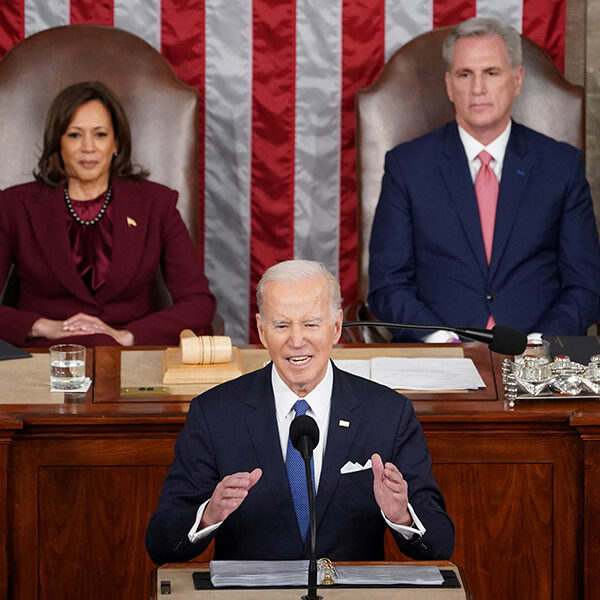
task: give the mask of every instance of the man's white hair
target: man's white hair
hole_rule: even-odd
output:
[[[333,321],[337,320],[342,303],[340,286],[337,280],[326,268],[323,264],[315,261],[297,259],[285,261],[276,264],[267,269],[258,283],[256,295],[259,314],[263,317],[264,299],[264,289],[266,284],[270,282],[293,282],[310,279],[316,277],[321,277],[325,282],[329,290],[330,302],[330,311]]]

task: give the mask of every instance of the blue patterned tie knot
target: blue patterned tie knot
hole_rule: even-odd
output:
[[[310,521],[308,495],[305,467],[304,461],[300,453],[292,444],[290,439],[288,438],[287,452],[286,457],[286,467],[292,498],[300,532],[304,541],[309,533]],[[305,414],[310,407],[308,403],[304,400],[300,399],[294,405],[295,416],[300,416]],[[311,457],[311,472],[314,491],[314,462]]]

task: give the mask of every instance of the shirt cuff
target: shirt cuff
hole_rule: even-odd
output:
[[[188,533],[188,538],[191,543],[194,543],[201,539],[206,537],[218,528],[222,523],[222,521],[204,528],[198,531],[203,514],[204,511],[210,499],[202,504],[199,508],[197,512],[196,519],[192,527]]]
[[[413,526],[405,526],[393,523],[387,519],[382,510],[381,513],[387,525],[393,530],[401,535],[408,540],[414,536],[412,535],[417,535],[421,537],[425,534],[426,530],[414,511],[410,503],[408,503],[408,509],[412,519],[413,519]]]
[[[422,341],[426,343],[446,343],[450,342],[459,341],[460,339],[454,332],[445,330],[437,330],[432,333],[427,335],[422,338]]]

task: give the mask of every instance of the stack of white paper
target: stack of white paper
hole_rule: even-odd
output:
[[[334,359],[334,364],[340,369],[369,380],[371,376],[371,363],[370,359]]]
[[[476,389],[485,385],[471,359],[459,358],[416,358],[376,357],[371,360],[371,376],[372,380],[395,389],[430,390],[457,389]]]
[[[210,572],[211,582],[214,587],[235,586],[249,587],[272,586],[301,586],[307,584],[309,562],[305,560],[298,560],[294,561],[210,561]]]
[[[336,567],[337,574],[336,583],[352,585],[394,585],[401,584],[424,585],[439,585],[443,584],[443,578],[438,567],[434,566],[414,565],[345,565]]]
[[[307,585],[308,571],[308,561],[303,560],[295,561],[211,561],[210,566],[211,581],[214,587],[236,586],[241,587],[262,587],[303,586]],[[402,584],[425,585],[442,585],[443,578],[438,567],[418,565],[345,565],[336,567],[336,584],[353,585],[391,585]]]
[[[335,360],[334,363],[341,369],[372,380],[395,389],[434,391],[439,390],[459,389],[464,390],[481,388],[486,387],[472,360],[464,358],[414,358],[392,357],[376,357],[366,360]]]

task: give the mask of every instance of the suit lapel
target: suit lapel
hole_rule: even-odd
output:
[[[93,298],[76,269],[72,254],[67,227],[67,220],[68,216],[63,195],[63,185],[29,198],[23,203],[37,237],[46,261],[56,277],[74,296],[93,303]]]
[[[150,204],[141,196],[139,187],[136,182],[113,178],[113,191],[112,255],[111,264],[105,285],[97,292],[96,299],[101,303],[116,296],[131,282],[142,259],[148,230],[150,216]]]
[[[447,126],[444,148],[440,160],[442,173],[452,201],[462,224],[465,236],[477,263],[484,276],[487,276],[488,268],[484,247],[477,201],[464,148],[459,136],[457,123],[453,122]]]
[[[533,157],[529,151],[525,137],[523,128],[513,121],[510,137],[507,146],[503,164],[502,177],[500,183],[499,194],[494,233],[493,247],[490,268],[490,279],[494,276],[511,233],[529,178],[533,165]]]
[[[298,545],[298,553],[302,552],[303,543],[299,531],[280,445],[274,398],[271,380],[272,363],[259,372],[244,401],[247,411],[246,418],[247,428],[260,464],[263,469],[263,477],[270,491],[276,509],[289,531],[289,540],[295,540]]]
[[[331,403],[329,423],[326,446],[316,499],[316,519],[318,528],[339,482],[341,468],[348,460],[352,460],[351,451],[353,441],[360,425],[360,405],[345,377],[334,365],[334,380]],[[351,426],[343,427],[339,425],[340,420],[347,421]]]

